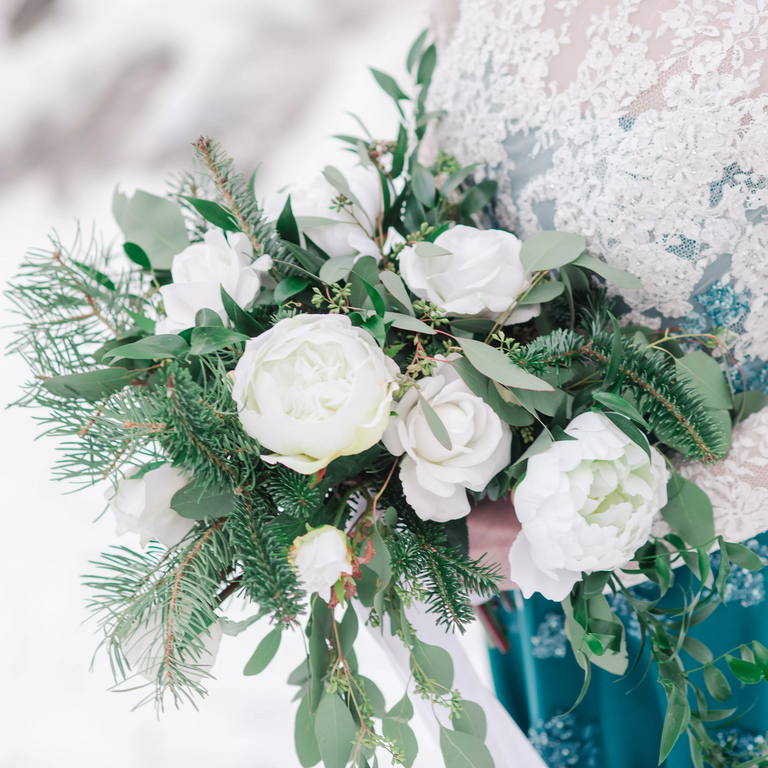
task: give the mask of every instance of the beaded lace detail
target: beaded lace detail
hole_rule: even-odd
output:
[[[483,163],[478,172],[499,181],[498,219],[523,238],[551,227],[585,234],[591,254],[640,277],[643,291],[621,291],[633,323],[719,334],[735,358],[734,379],[747,388],[768,388],[768,161],[768,0],[460,0],[455,24],[445,34],[431,92],[431,108],[446,111],[437,135],[439,145],[466,163]],[[757,414],[739,427],[730,457],[715,468],[689,467],[683,470],[714,498],[719,531],[736,542],[768,529],[768,414]]]

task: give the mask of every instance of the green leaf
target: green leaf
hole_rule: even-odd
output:
[[[356,612],[353,605],[350,603],[341,621],[338,626],[338,630],[341,653],[342,656],[346,657],[352,649],[358,633],[359,624]]]
[[[411,98],[402,91],[395,80],[391,76],[370,67],[370,70],[379,85],[390,97],[394,99],[396,103],[402,100],[408,100]]]
[[[633,290],[643,290],[643,283],[634,275],[623,270],[618,269],[585,254],[582,254],[571,263],[573,264],[591,270],[602,277],[609,282],[621,288]]]
[[[422,258],[430,258],[448,255],[452,254],[449,250],[432,242],[426,241],[420,241],[415,244],[414,249],[416,255]]]
[[[720,366],[716,360],[701,350],[696,350],[675,361],[676,368],[701,395],[706,405],[711,408],[727,410],[733,408],[733,398]]]
[[[766,564],[757,554],[747,547],[738,543],[725,542],[725,547],[729,561],[749,571],[757,571],[762,569]]]
[[[406,692],[401,700],[386,713],[386,718],[393,718],[407,721],[414,717],[414,708]]]
[[[755,684],[761,681],[763,677],[763,673],[759,666],[753,663],[739,659],[727,654],[726,660],[730,670],[735,677],[740,681],[746,684]]]
[[[756,640],[752,642],[752,647],[755,661],[762,671],[764,676],[768,679],[768,648],[767,648]]]
[[[548,271],[552,269],[561,267],[576,260],[586,247],[586,241],[583,236],[565,232],[553,231],[544,231],[535,235],[524,242],[520,252],[520,260],[526,272]]]
[[[634,423],[624,416],[613,412],[608,412],[603,414],[619,429],[630,438],[633,442],[644,450],[649,459],[651,458],[650,446],[646,436]]]
[[[475,163],[462,168],[448,176],[448,177],[442,185],[440,192],[443,197],[448,195],[460,186],[471,173],[478,167],[479,163]]]
[[[376,314],[383,318],[386,311],[384,301],[374,286],[362,277],[359,277],[361,283],[370,300]]]
[[[198,311],[195,316],[195,327],[223,327],[223,323],[219,314],[215,311],[210,309],[205,308]]]
[[[81,271],[89,277],[97,284],[103,286],[109,290],[115,291],[116,287],[112,280],[105,274],[89,264],[78,261],[74,259],[71,259],[71,263],[76,265]]]
[[[309,694],[302,698],[297,713],[295,727],[295,746],[300,765],[304,768],[310,768],[320,762],[321,756],[315,731],[315,717],[310,710]]]
[[[481,210],[488,204],[495,194],[497,189],[497,182],[489,179],[486,179],[468,189],[462,200],[461,207],[461,215],[467,217],[472,215]]]
[[[180,207],[170,200],[138,190],[131,199],[116,189],[113,199],[112,212],[127,241],[135,244],[144,251],[154,269],[170,269],[174,256],[180,253],[190,244],[183,216]]]
[[[482,741],[473,735],[458,731],[452,731],[441,727],[440,738],[440,745],[445,765],[445,768],[494,768],[494,762],[488,749]]]
[[[411,168],[412,186],[414,194],[421,204],[428,208],[433,208],[435,204],[436,191],[434,178],[428,170],[417,162],[413,162]]]
[[[562,294],[565,288],[564,283],[552,280],[534,286],[516,303],[519,305],[535,304],[548,302]]]
[[[481,342],[468,339],[459,339],[459,343],[470,362],[478,371],[501,384],[522,389],[547,392],[555,391],[553,387],[541,379],[527,372],[521,367],[512,363],[506,355],[499,350]]]
[[[393,180],[397,178],[401,175],[404,168],[406,155],[408,146],[408,136],[406,128],[401,124],[399,128],[397,144],[392,157],[392,167],[390,175]]]
[[[282,305],[293,296],[299,293],[309,285],[306,279],[296,276],[289,276],[284,278],[277,285],[274,290],[274,300],[278,305]]]
[[[678,687],[670,687],[666,689],[667,697],[667,708],[661,741],[659,764],[663,763],[671,751],[680,735],[685,731],[690,720],[690,710],[685,693],[680,691]]]
[[[210,326],[206,327],[195,327],[191,334],[190,345],[190,353],[196,355],[204,355],[247,341],[250,337],[245,335],[228,329],[221,326]]]
[[[713,655],[710,649],[702,642],[690,636],[686,636],[683,642],[683,649],[693,658],[701,664],[710,664],[713,659]]]
[[[547,450],[552,445],[553,440],[551,435],[545,428],[537,437],[524,453],[516,460],[512,466],[515,466],[522,463],[532,457]]]
[[[702,748],[695,734],[689,730],[688,733],[689,744],[693,766],[693,768],[705,768],[702,755]]]
[[[389,550],[379,532],[376,528],[371,539],[374,550],[374,555],[371,561],[366,566],[378,575],[377,592],[380,592],[387,587],[392,577],[391,557]]]
[[[400,276],[393,272],[384,269],[379,275],[379,279],[391,296],[396,299],[405,312],[412,317],[416,315],[406,288]]]
[[[207,518],[217,519],[231,515],[234,510],[234,495],[231,491],[217,492],[213,489],[203,490],[195,485],[195,481],[192,481],[174,494],[169,506],[183,518],[202,521]]]
[[[435,335],[436,331],[432,327],[421,321],[409,315],[391,312],[385,312],[383,319],[385,323],[390,323],[396,328],[403,330],[429,335]]]
[[[221,285],[220,292],[225,311],[227,315],[239,331],[250,337],[258,336],[264,331],[263,327],[232,299],[226,291]]]
[[[315,733],[321,755],[325,768],[345,768],[349,759],[357,730],[351,713],[339,695],[326,693],[322,699],[315,716]]]
[[[142,248],[135,243],[127,242],[122,246],[129,259],[140,266],[145,269],[151,269],[152,267],[150,260]]]
[[[282,633],[279,628],[275,628],[264,637],[259,644],[256,650],[245,666],[243,674],[246,676],[252,676],[261,673],[270,663],[279,649]]]
[[[276,231],[283,240],[298,246],[301,246],[299,226],[292,210],[290,193],[287,198],[284,206],[276,222]]]
[[[418,754],[418,741],[412,729],[405,721],[386,718],[382,724],[382,731],[385,738],[396,740],[405,753],[405,760],[403,764],[406,768],[412,767]]]
[[[760,411],[768,405],[768,395],[761,391],[757,390],[749,390],[749,391],[738,393],[734,396],[734,410],[736,415],[737,421],[743,421],[751,415]]]
[[[203,218],[215,226],[225,231],[234,232],[242,231],[240,225],[232,213],[217,202],[186,196],[181,196],[194,207]]]
[[[623,361],[623,352],[622,335],[616,319],[613,315],[610,315],[613,329],[612,347],[609,362],[601,389],[607,391],[612,388],[618,377],[621,365]]]
[[[332,166],[326,166],[322,172],[324,177],[328,183],[359,208],[362,213],[368,218],[367,213],[358,199],[352,192],[346,179],[342,172]],[[374,224],[372,223],[369,218],[369,223]]]
[[[715,537],[713,513],[712,504],[707,494],[690,481],[673,472],[667,486],[668,503],[661,511],[663,518],[672,528],[688,545],[696,547],[704,545],[712,541]]]
[[[156,328],[156,322],[143,315],[126,308],[126,312],[140,329],[154,336],[155,326]]]
[[[720,566],[716,582],[717,591],[721,601],[726,604],[725,593],[726,583],[731,570],[730,561],[727,555],[724,539],[720,535],[718,539],[721,558]]]
[[[608,392],[597,392],[592,395],[595,400],[622,415],[638,423],[645,429],[650,431],[650,427],[640,413],[628,402],[620,395]]]
[[[484,742],[487,730],[487,723],[485,714],[483,708],[475,702],[467,700],[462,700],[462,711],[459,716],[453,719],[452,724],[454,730],[470,734]]]
[[[385,700],[383,695],[378,687],[373,681],[368,678],[360,675],[358,678],[364,689],[366,697],[368,698],[375,718],[384,718],[386,711]]]
[[[46,379],[42,384],[45,389],[57,396],[68,398],[81,398],[92,401],[101,400],[122,389],[136,377],[136,372],[120,367],[114,367],[73,374],[67,374]]]
[[[331,285],[347,278],[355,263],[356,255],[334,257],[325,262],[321,268],[319,274],[320,279],[327,284]]]
[[[411,670],[418,680],[433,680],[441,694],[450,692],[453,684],[454,673],[453,662],[449,653],[442,648],[424,643],[417,638],[411,652]]]
[[[325,601],[316,594],[312,600],[312,629],[309,639],[309,662],[310,670],[309,703],[311,712],[316,712],[322,696],[324,688],[323,679],[327,673],[330,662],[330,653],[326,640],[329,630],[332,616]]]
[[[437,60],[437,53],[434,45],[430,45],[424,52],[420,61],[417,74],[417,85],[427,85],[431,80]]]
[[[103,360],[134,359],[169,359],[179,357],[189,353],[189,345],[179,336],[175,334],[162,334],[145,338],[131,344],[121,346],[108,351],[104,356]]]
[[[386,327],[382,318],[377,315],[372,315],[361,324],[361,327],[368,331],[373,337],[375,339],[379,346],[383,348],[386,342]]]
[[[414,42],[409,50],[406,61],[407,70],[410,74],[419,57],[428,33],[430,29],[425,29]]]
[[[431,431],[440,444],[447,450],[452,450],[452,444],[448,431],[427,399],[422,396],[419,398],[421,407]]]

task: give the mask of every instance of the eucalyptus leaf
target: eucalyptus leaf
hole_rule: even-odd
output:
[[[618,269],[585,254],[582,254],[572,262],[573,265],[583,267],[592,271],[604,278],[604,279],[620,288],[632,290],[643,290],[643,283],[634,275],[623,270]]]
[[[376,574],[378,578],[377,587],[377,592],[380,592],[387,587],[392,577],[392,569],[390,552],[379,532],[376,528],[371,538],[374,551],[374,556],[366,566]]]
[[[468,165],[449,175],[447,179],[442,184],[440,192],[443,197],[448,195],[460,186],[479,165],[479,163],[473,163],[475,164]]]
[[[444,649],[437,646],[427,644],[417,638],[411,652],[411,670],[418,679],[434,681],[440,694],[449,693],[453,685],[454,673],[453,662],[449,653]]]
[[[451,251],[432,242],[426,241],[420,241],[415,244],[414,249],[416,255],[422,258],[429,258],[450,255]]]
[[[710,543],[715,537],[713,507],[708,495],[692,482],[673,472],[667,486],[668,503],[660,512],[664,519],[676,533],[680,535],[688,545],[697,547]]]
[[[436,331],[430,326],[414,317],[398,313],[390,312],[384,312],[384,323],[390,323],[396,328],[417,333],[429,335],[435,335]]]
[[[734,397],[734,409],[737,421],[743,421],[751,415],[760,411],[768,405],[768,395],[759,390],[750,390],[745,392],[737,393]]]
[[[412,767],[418,754],[418,742],[412,728],[404,720],[395,720],[387,718],[383,720],[382,727],[382,732],[385,738],[391,739],[396,741],[405,753],[405,759],[403,765],[407,768]]]
[[[542,453],[552,445],[553,441],[551,434],[547,430],[543,430],[523,454],[514,462],[513,466],[520,464],[537,454]]]
[[[51,393],[60,397],[71,398],[81,398],[92,401],[101,400],[122,389],[136,377],[136,372],[120,367],[113,367],[78,373],[51,377],[43,381],[42,386]]]
[[[440,745],[445,765],[445,768],[494,768],[494,762],[488,749],[482,740],[473,735],[459,731],[454,731],[441,727],[440,736]]]
[[[401,306],[411,317],[415,316],[413,305],[406,288],[400,276],[393,272],[385,270],[379,273],[379,279],[391,296],[394,297]]]
[[[553,231],[543,231],[524,241],[520,253],[520,260],[526,272],[548,271],[552,269],[558,268],[575,261],[586,247],[586,241],[583,236],[565,232]]]
[[[180,207],[169,199],[163,198],[138,190],[131,199],[116,189],[113,199],[112,212],[127,241],[136,244],[147,256],[153,269],[170,269],[174,257],[190,245],[185,223]]]
[[[480,705],[475,702],[464,699],[462,702],[462,710],[460,714],[452,720],[453,729],[455,730],[471,734],[484,742],[487,730],[487,722],[484,710]]]
[[[433,208],[435,204],[436,191],[434,178],[430,172],[423,166],[416,162],[412,162],[411,167],[411,183],[414,194],[421,204],[427,208]]]
[[[607,392],[595,392],[593,396],[595,400],[622,415],[638,423],[645,429],[650,431],[650,427],[640,413],[626,400],[618,394]]]
[[[169,359],[181,357],[189,352],[189,345],[178,334],[161,334],[142,339],[136,342],[118,347],[108,351],[104,356],[103,361],[123,359]]]
[[[368,215],[357,197],[352,193],[347,180],[341,171],[332,166],[326,166],[322,173],[327,182],[361,210],[368,219]]]
[[[315,717],[310,710],[308,694],[302,699],[297,712],[295,726],[295,748],[300,763],[303,768],[310,768],[320,762],[321,756],[315,731]]]
[[[452,443],[448,431],[438,415],[426,398],[422,396],[420,399],[420,404],[428,425],[433,434],[440,444],[447,450],[452,450]]]
[[[356,612],[354,606],[350,603],[347,608],[341,621],[338,626],[338,632],[340,645],[341,655],[346,657],[352,649],[358,633],[359,624]]]
[[[211,309],[203,308],[205,309],[198,310],[195,316],[195,326],[198,327],[214,326],[219,327],[223,327],[223,323],[219,313]]]
[[[326,693],[321,700],[315,716],[315,733],[320,752],[325,768],[345,768],[350,756],[357,729],[349,709],[338,694]]]
[[[183,518],[201,521],[207,518],[217,519],[231,515],[234,510],[234,494],[230,491],[218,492],[214,489],[203,490],[195,486],[195,481],[192,481],[174,494],[169,507]]]
[[[553,387],[541,379],[529,373],[519,366],[514,364],[503,352],[482,342],[468,339],[459,339],[459,343],[470,362],[476,369],[490,378],[504,385],[521,389],[547,392],[554,391]]]
[[[282,631],[278,628],[275,628],[264,637],[259,644],[256,650],[245,666],[243,674],[246,676],[252,676],[261,673],[269,664],[276,654],[279,648],[282,635]]]
[[[518,305],[524,305],[544,303],[548,302],[561,295],[565,288],[563,282],[553,281],[548,281],[534,286],[520,299],[517,302]]]
[[[331,285],[346,279],[355,263],[356,255],[334,257],[325,262],[320,269],[319,276],[324,283]]]
[[[676,368],[691,384],[699,392],[707,406],[711,408],[727,410],[733,408],[733,400],[731,392],[718,362],[712,357],[700,350],[696,350],[675,361]]]

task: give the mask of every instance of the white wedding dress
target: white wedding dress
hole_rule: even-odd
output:
[[[707,0],[441,0],[436,9],[439,58],[430,93],[430,110],[446,110],[435,135],[439,145],[465,163],[480,163],[476,177],[488,176],[499,182],[497,214],[502,226],[525,238],[545,228],[585,234],[590,254],[640,277],[644,290],[622,292],[631,310],[624,320],[656,328],[673,327],[684,333],[716,333],[731,353],[731,375],[742,388],[768,390],[768,6],[766,0],[752,2]],[[737,427],[730,456],[714,467],[686,466],[681,472],[701,486],[714,500],[717,532],[737,542],[768,530],[768,413],[760,412]]]
[[[475,180],[490,176],[500,184],[495,212],[500,225],[526,238],[546,228],[585,234],[590,254],[640,277],[644,290],[619,292],[628,309],[624,321],[691,334],[715,333],[734,382],[740,389],[768,389],[768,0],[726,2],[715,0],[438,0],[434,16],[439,55],[428,107],[445,113],[430,139],[465,164],[478,163]],[[768,529],[768,413],[758,412],[736,427],[730,456],[715,466],[683,465],[679,471],[705,489],[714,503],[717,534],[765,548],[752,538]],[[545,764],[522,741],[522,731],[494,711],[495,743],[491,747],[497,767],[539,768]],[[575,755],[573,742],[555,741],[564,721],[555,718],[548,723],[532,720],[530,733],[551,766],[594,765],[590,758]],[[568,656],[561,618],[548,613],[531,641],[536,659]],[[732,587],[745,607],[766,598],[761,574]],[[534,684],[527,698],[537,696]]]

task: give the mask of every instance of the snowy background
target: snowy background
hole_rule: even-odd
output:
[[[219,138],[247,175],[262,161],[257,191],[265,194],[293,181],[306,181],[326,163],[343,164],[333,133],[353,132],[355,122],[343,112],[353,110],[367,122],[375,135],[394,136],[395,116],[391,103],[377,88],[366,66],[372,65],[405,80],[403,61],[411,41],[429,23],[425,0],[7,0],[0,2],[0,282],[12,278],[26,248],[45,246],[47,234],[55,228],[65,242],[74,237],[77,219],[86,232],[94,228],[108,241],[120,242],[109,208],[115,185],[163,194],[168,174],[186,166],[192,155],[188,144],[202,132]],[[238,637],[224,639],[207,697],[196,710],[168,711],[159,722],[151,706],[130,712],[139,695],[108,693],[112,681],[105,657],[97,657],[94,672],[87,673],[97,641],[86,615],[81,577],[91,560],[116,540],[110,516],[94,522],[103,508],[103,488],[61,496],[68,488],[49,480],[56,447],[50,440],[33,441],[40,430],[29,411],[0,410],[0,452],[2,531],[0,538],[0,658],[3,666],[0,708],[0,768],[146,768],[222,764],[236,768],[283,768],[298,765],[292,750],[295,707],[284,678],[300,659],[301,638],[286,637],[274,664],[258,678],[243,678],[241,669],[268,627],[256,626]],[[372,639],[361,637],[361,671],[378,681],[391,705],[402,693]],[[15,400],[26,373],[20,360],[1,357],[0,405]],[[466,642],[486,680],[482,632],[476,628]],[[437,749],[420,733],[421,753],[416,766],[438,765]],[[3,348],[10,337],[7,329],[0,331]]]

